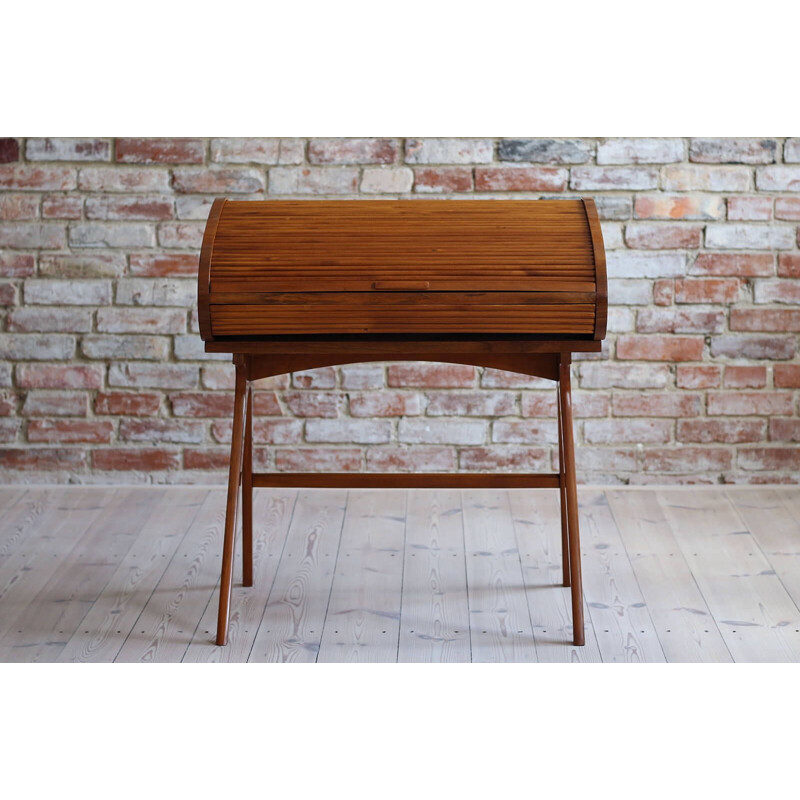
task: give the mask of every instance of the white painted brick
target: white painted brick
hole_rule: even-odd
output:
[[[756,182],[758,190],[767,191],[800,192],[800,166],[770,166],[756,169]]]
[[[795,239],[795,228],[771,225],[749,224],[713,223],[706,226],[706,247],[714,249],[752,249],[757,250],[790,249],[794,247]]]
[[[683,276],[686,271],[686,255],[682,253],[668,252],[649,253],[645,252],[615,251],[607,254],[607,269],[609,278],[662,278]]]
[[[313,442],[346,443],[354,442],[367,444],[384,443],[391,440],[391,428],[392,424],[390,420],[340,419],[308,419],[306,423],[306,441]]]
[[[111,282],[107,280],[42,280],[32,279],[24,281],[24,298],[26,303],[48,305],[109,305],[111,301]]]
[[[69,242],[71,247],[99,247],[114,248],[155,247],[156,243],[155,227],[149,224],[129,223],[116,224],[104,223],[72,224],[69,229]]]
[[[415,419],[405,418],[400,420],[398,430],[398,437],[401,442],[414,443],[449,444],[477,445],[486,442],[487,424],[484,420],[442,419]]]
[[[608,315],[607,328],[609,332],[628,332],[633,331],[635,326],[634,313],[632,309],[619,306],[612,306],[608,308]]]
[[[434,138],[432,139],[408,139],[406,143],[405,162],[415,164],[466,164],[489,163],[493,161],[493,143],[491,139],[474,139]]]
[[[361,182],[361,192],[373,194],[397,194],[410,192],[413,184],[414,175],[412,169],[405,167],[398,168],[373,168],[364,170]]]
[[[196,281],[191,279],[177,279],[163,278],[151,279],[139,278],[137,279],[123,279],[117,282],[116,304],[124,305],[194,307],[197,301],[197,288]]]
[[[656,388],[665,388],[671,380],[670,368],[666,365],[639,363],[623,364],[592,362],[583,362],[579,365],[580,387],[586,389],[625,388],[635,389]]]
[[[161,336],[126,335],[124,336],[106,335],[93,335],[84,337],[81,343],[81,349],[84,356],[93,359],[133,359],[165,361],[169,353],[169,338]]]
[[[30,360],[63,360],[70,359],[74,356],[76,342],[75,337],[67,335],[49,334],[12,334],[0,333],[0,358],[25,361]]]
[[[26,141],[26,159],[32,161],[110,161],[110,144],[107,140],[71,138],[31,138]]]
[[[676,165],[663,167],[663,188],[668,191],[709,191],[713,192],[728,191],[742,192],[752,189],[752,170],[744,167],[700,166]]]
[[[269,193],[273,195],[312,194],[352,194],[357,192],[359,169],[350,167],[276,167],[269,170]]]
[[[610,139],[598,144],[597,151],[597,164],[646,164],[671,163],[683,160],[685,153],[685,145],[683,139]]]
[[[610,305],[649,305],[653,300],[652,283],[647,279],[608,279],[608,301]]]

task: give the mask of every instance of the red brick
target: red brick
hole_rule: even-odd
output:
[[[83,392],[71,392],[62,391],[58,392],[28,392],[21,412],[22,416],[87,416],[87,395]]]
[[[717,279],[677,279],[675,283],[675,299],[677,303],[691,304],[696,303],[715,303],[728,304],[736,301],[740,290],[741,282],[735,278],[719,278]]]
[[[218,168],[205,170],[187,169],[176,169],[173,173],[173,186],[177,192],[188,193],[220,194],[233,193],[256,193],[263,192],[265,187],[265,180],[262,171],[251,168]]]
[[[0,448],[0,469],[23,470],[38,472],[49,470],[71,470],[83,468],[86,462],[86,455],[84,450],[77,448],[72,449],[64,448],[26,448]]]
[[[6,253],[0,252],[0,276],[7,277],[28,277],[34,274],[35,268],[35,261],[33,256],[28,254],[22,254]]]
[[[771,220],[772,216],[772,197],[730,197],[728,200],[728,219],[732,220],[749,221]]]
[[[253,412],[255,416],[279,416],[283,413],[279,404],[275,391],[255,391],[253,394]]]
[[[300,391],[302,392],[288,392],[283,395],[284,402],[292,414],[299,417],[317,417],[336,418],[338,414],[341,396],[334,392]],[[387,414],[359,414],[351,409],[352,416],[371,416],[376,415],[383,416]]]
[[[796,278],[800,278],[800,255],[781,253],[778,257],[778,275],[781,277]]]
[[[96,450],[92,451],[92,464],[95,469],[112,471],[129,470],[135,470],[147,472],[180,468],[181,457],[179,452],[161,449],[110,448],[108,449]]]
[[[700,412],[701,408],[700,395],[673,392],[671,393],[656,393],[621,395],[616,393],[613,398],[613,416],[656,417],[696,417]]]
[[[700,253],[694,263],[689,270],[690,275],[753,277],[761,277],[774,275],[774,258],[772,254],[726,254]]]
[[[477,373],[475,368],[471,366],[454,364],[424,363],[412,363],[410,364],[390,364],[387,369],[388,377],[388,386],[400,388],[408,387],[415,388],[469,388],[474,387]]]
[[[0,138],[0,163],[8,163],[18,161],[20,153],[19,143],[16,138]]]
[[[703,354],[703,339],[695,337],[673,336],[649,336],[625,335],[619,337],[617,341],[617,358],[656,361],[701,361]]]
[[[275,455],[276,470],[281,471],[304,472],[360,472],[362,461],[361,449],[332,447],[329,448],[315,448],[277,449]]]
[[[452,472],[457,469],[455,449],[446,447],[426,446],[383,446],[367,449],[367,471],[384,472]]]
[[[475,471],[524,471],[539,472],[548,470],[548,449],[519,446],[495,446],[493,447],[473,447],[461,449],[459,453],[459,465],[462,470]]]
[[[28,423],[27,432],[27,438],[29,442],[72,443],[89,443],[102,444],[110,442],[113,432],[113,423],[109,420],[91,420],[33,419]]]
[[[775,216],[777,219],[794,221],[800,220],[800,197],[780,197],[775,199]]]
[[[181,417],[232,417],[234,410],[234,397],[232,393],[211,393],[190,392],[186,393],[169,394],[169,398],[174,416]]]
[[[776,364],[773,369],[774,386],[777,388],[800,388],[800,364]]]
[[[662,306],[673,305],[675,297],[675,284],[674,279],[657,279],[653,285],[653,300],[656,305]]]
[[[717,195],[674,195],[659,194],[655,195],[639,195],[635,196],[634,214],[637,219],[680,219],[691,220],[722,219],[725,214],[725,207],[723,199]]]
[[[4,419],[0,419],[0,442],[9,443],[15,442],[21,426],[21,419],[6,418]]]
[[[732,308],[730,316],[730,330],[735,331],[774,331],[779,332],[800,331],[800,309],[770,309]]]
[[[731,451],[723,448],[697,447],[682,446],[678,448],[670,448],[645,450],[643,457],[643,468],[645,472],[686,473],[701,473],[731,469],[733,459]]]
[[[116,161],[124,163],[151,164],[166,163],[180,163],[203,164],[205,156],[205,145],[201,139],[136,138],[121,138],[116,140]]]
[[[85,206],[87,219],[108,220],[167,220],[173,218],[173,201],[169,198],[161,196],[141,195],[136,196],[114,195],[87,197]]]
[[[14,165],[12,166],[0,166],[0,188],[9,189],[17,189],[67,191],[74,189],[76,185],[76,172],[72,168],[26,165]]]
[[[17,398],[17,392],[4,392],[6,391],[0,393],[0,417],[6,417],[16,414]]]
[[[489,192],[502,191],[537,192],[541,191],[554,192],[564,191],[567,185],[568,173],[567,169],[544,167],[477,167],[475,171],[475,190]]]
[[[736,418],[720,420],[699,419],[693,420],[679,420],[677,427],[677,438],[679,442],[702,443],[725,443],[729,444],[764,441],[766,426],[765,420]]]
[[[200,448],[185,448],[183,454],[185,469],[211,470],[228,470],[230,461],[230,450],[226,448],[224,449]]]
[[[0,220],[11,221],[37,219],[39,212],[39,200],[38,196],[29,194],[8,194],[6,195],[0,195]]]
[[[301,420],[286,418],[278,418],[274,419],[266,418],[257,419],[253,420],[253,439],[256,444],[292,444],[302,441],[303,424]],[[232,438],[232,420],[217,420],[212,423],[211,429],[214,439],[219,442],[230,443]]]
[[[792,418],[771,418],[769,421],[769,437],[771,441],[790,442],[800,442],[800,419]]]
[[[766,386],[766,366],[740,366],[728,365],[725,369],[724,385],[729,388],[762,388]]]
[[[608,415],[610,408],[610,400],[609,395],[595,392],[576,392],[573,398],[574,416],[578,418],[603,417]],[[523,417],[555,417],[557,408],[555,394],[549,391],[547,394],[541,393],[523,393],[521,400],[521,413]]]
[[[345,139],[330,138],[326,139],[312,139],[309,144],[308,153],[309,162],[315,164],[389,164],[395,162],[398,152],[397,142],[391,139]]]
[[[104,369],[99,366],[89,365],[18,364],[17,369],[17,386],[26,389],[99,389],[102,385]]]
[[[693,366],[681,364],[677,366],[676,377],[676,384],[679,388],[688,389],[700,389],[715,388],[720,385],[721,367],[714,365]]]
[[[702,239],[702,227],[694,225],[643,222],[627,224],[625,232],[625,239],[628,247],[639,249],[696,249],[700,247]]]
[[[419,168],[414,170],[414,190],[419,193],[455,193],[472,191],[472,170],[464,167],[440,168]]]
[[[79,196],[59,195],[48,195],[43,198],[42,205],[42,217],[48,219],[81,219],[83,204],[83,198]]]
[[[738,450],[737,457],[738,466],[747,470],[785,470],[798,471],[800,467],[800,448],[794,447],[760,447],[758,448],[743,448]]]
[[[7,282],[0,282],[0,307],[6,307],[16,305],[17,300],[16,291],[16,287],[13,283]]]
[[[542,445],[558,443],[558,434],[556,421],[552,419],[543,420],[535,419],[511,419],[509,420],[495,420],[492,425],[492,442],[516,444],[537,444]]]
[[[159,277],[182,276],[192,277],[197,275],[199,262],[198,254],[186,254],[182,253],[168,254],[131,254],[130,259],[130,273],[135,276],[142,277]]]
[[[82,191],[96,192],[169,191],[169,172],[165,170],[145,170],[134,167],[87,167],[80,170],[78,178],[78,186]]]
[[[723,331],[725,320],[725,312],[721,309],[691,308],[665,307],[667,308],[650,307],[641,309],[637,316],[636,328],[638,332],[645,333],[719,333]]]
[[[707,414],[712,415],[733,415],[737,416],[750,415],[766,416],[777,415],[791,415],[793,408],[793,394],[789,392],[774,392],[739,392],[721,393],[709,392],[707,400]]]
[[[428,405],[426,410],[427,416],[503,416],[515,413],[515,394],[508,392],[502,392],[481,390],[474,392],[435,392],[428,395]]]
[[[324,367],[316,369],[302,371],[293,373],[292,378],[292,384],[295,388],[312,389],[329,389],[335,387],[335,370],[331,367]]]
[[[98,393],[95,402],[95,414],[141,416],[156,416],[160,411],[161,395],[153,393],[110,392],[108,393]]]
[[[370,417],[374,416],[385,417],[417,415],[421,414],[421,405],[419,393],[382,391],[378,393],[349,394],[349,404],[350,414],[355,417]]]

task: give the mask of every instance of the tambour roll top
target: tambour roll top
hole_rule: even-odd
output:
[[[217,200],[212,207],[201,248],[198,297],[201,336],[207,341],[238,341],[276,336],[365,334],[454,335],[529,335],[551,339],[601,339],[605,336],[607,297],[604,248],[597,213],[592,200],[244,201]]]

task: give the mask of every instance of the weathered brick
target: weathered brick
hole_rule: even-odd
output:
[[[74,254],[41,254],[39,261],[39,276],[50,278],[76,278],[81,279],[104,278],[115,278],[123,274],[126,266],[126,259],[123,253],[80,253]]]
[[[735,334],[712,337],[710,350],[712,357],[722,357],[752,359],[789,359],[793,357],[796,351],[795,338],[791,336],[754,336]]]
[[[779,332],[800,331],[800,309],[769,309],[735,308],[731,310],[730,327],[731,331],[774,331]]]
[[[488,163],[493,160],[493,142],[489,139],[474,139],[434,138],[432,139],[407,139],[405,145],[405,162],[416,164],[465,164]]]
[[[0,252],[0,276],[16,278],[27,277],[33,274],[35,270],[35,261],[33,256],[29,254],[7,253]]]
[[[92,451],[92,464],[95,469],[113,471],[125,470],[149,472],[162,470],[179,469],[181,460],[179,451],[159,449],[134,449],[129,448],[110,448]]]
[[[724,385],[728,388],[763,388],[766,384],[766,366],[746,366],[728,365],[725,369]]]
[[[255,418],[253,424],[253,440],[255,444],[290,444],[302,442],[303,421],[297,419],[283,418]],[[229,444],[232,439],[232,424],[230,419],[221,419],[212,423],[212,434],[215,440]]]
[[[725,443],[729,444],[758,442],[763,440],[766,432],[766,424],[764,420],[741,418],[714,420],[705,419],[679,420],[677,424],[677,438],[678,442],[699,443]]]
[[[771,191],[794,192],[800,191],[800,166],[779,166],[762,167],[756,170],[756,186],[761,191]]]
[[[784,145],[784,161],[795,163],[800,162],[800,139],[796,138],[788,138]]]
[[[623,227],[621,223],[607,222],[605,221],[601,223],[601,229],[604,246],[607,251],[617,249],[622,249],[625,245],[623,234]]]
[[[760,447],[756,448],[740,448],[737,452],[737,465],[746,470],[786,470],[797,471],[800,467],[800,449],[793,447]]]
[[[689,269],[689,275],[755,277],[775,275],[774,256],[770,254],[728,254],[700,253]]]
[[[80,219],[83,207],[83,197],[69,195],[51,194],[44,197],[42,201],[42,217],[48,219]]]
[[[738,298],[742,282],[735,278],[719,278],[717,279],[677,279],[675,283],[675,301],[680,304],[713,303],[729,304],[735,302]]]
[[[474,391],[472,392],[433,392],[428,395],[427,416],[502,416],[515,414],[515,394],[511,392],[495,391]]]
[[[594,153],[594,143],[577,139],[503,139],[498,144],[498,158],[502,161],[527,162],[553,164],[581,164],[590,161]]]
[[[283,398],[286,406],[293,415],[300,417],[313,417],[334,418],[338,417],[342,399],[340,395],[334,392],[313,391],[285,392]],[[351,400],[351,415],[356,416],[392,416],[392,413],[376,413],[381,410],[376,403],[374,409],[375,413],[359,413],[354,409]],[[392,399],[381,395],[384,405],[383,410],[387,411]]]
[[[359,172],[358,168],[344,167],[276,167],[269,170],[269,194],[286,194],[290,195],[295,194],[352,194],[357,192]]]
[[[16,286],[10,282],[0,282],[0,307],[4,307],[13,306],[17,304]]]
[[[701,410],[701,403],[700,396],[696,394],[670,392],[666,393],[630,394],[626,395],[614,394],[613,399],[613,415],[619,417],[695,417],[699,415]]]
[[[625,388],[629,389],[662,388],[666,387],[670,376],[669,366],[664,365],[648,364],[644,363],[636,364],[601,363],[584,362],[579,365],[580,383],[581,387],[590,389],[607,388]]]
[[[397,168],[381,168],[365,169],[362,176],[360,188],[361,192],[371,194],[401,194],[410,192],[414,181],[414,173],[409,167],[399,167]]]
[[[20,222],[0,224],[0,248],[23,249],[59,249],[64,247],[66,243],[66,231],[64,226],[54,223],[35,223]]]
[[[456,470],[457,466],[456,454],[454,449],[449,447],[425,446],[384,446],[367,449],[367,471],[384,472],[451,472]]]
[[[725,215],[725,203],[723,198],[718,195],[678,195],[657,194],[653,195],[637,195],[635,199],[634,210],[635,217],[641,219],[686,220],[708,220],[723,219]]]
[[[359,448],[310,448],[280,449],[275,452],[275,466],[277,471],[306,472],[356,472],[361,469],[362,453]]]
[[[600,417],[608,416],[610,409],[610,398],[607,394],[595,392],[582,392],[578,391],[573,394],[573,409],[575,418]],[[546,394],[538,393],[523,393],[521,400],[521,413],[523,417],[556,417],[557,402],[554,393],[549,392]]]
[[[673,165],[663,168],[663,188],[667,191],[694,191],[721,192],[725,191],[742,192],[752,190],[752,170],[742,167],[729,167]]]
[[[676,370],[676,387],[683,389],[703,389],[719,387],[721,379],[721,367],[717,365],[704,365],[700,366],[680,364]]]
[[[95,359],[136,359],[162,361],[166,360],[169,352],[169,338],[161,336],[135,336],[125,337],[110,335],[92,335],[83,337],[81,344],[81,351],[86,358]]]
[[[720,333],[724,330],[725,318],[725,311],[717,309],[693,308],[689,309],[672,307],[658,308],[649,307],[641,310],[637,317],[637,331],[641,333]]]
[[[391,139],[354,138],[356,139],[324,138],[322,139],[313,139],[309,142],[308,153],[309,162],[313,164],[391,164],[396,160],[398,152],[397,142]]]
[[[97,310],[97,331],[104,333],[179,333],[185,330],[186,324],[185,312],[179,310],[169,311],[162,309],[111,308]]]
[[[152,225],[131,223],[114,224],[102,223],[71,224],[69,232],[69,242],[71,247],[94,247],[117,248],[152,247],[156,245],[155,229]]]
[[[175,198],[175,215],[178,219],[185,220],[196,220],[204,222],[207,220],[215,197],[211,196],[187,195],[180,195]]]
[[[675,300],[675,279],[664,278],[655,280],[652,287],[653,301],[656,306],[665,306],[672,305]]]
[[[199,263],[198,255],[182,253],[131,254],[130,259],[130,274],[139,277],[196,277]]]
[[[576,167],[571,170],[570,188],[577,191],[594,190],[622,190],[627,189],[632,190],[655,189],[658,185],[658,170],[654,168],[638,167],[589,167]]]
[[[800,419],[790,418],[771,418],[769,421],[769,441],[788,442],[800,442]]]
[[[551,389],[553,385],[551,381],[545,379],[507,371],[489,368],[485,368],[481,376],[480,384],[483,389],[516,389],[520,388],[543,389]]]
[[[45,307],[28,307],[11,310],[7,318],[7,327],[9,331],[21,333],[85,333],[92,330],[92,311],[88,309],[80,309]]]
[[[63,138],[31,138],[26,141],[26,160],[31,161],[110,161],[110,145],[107,140],[97,139]]]
[[[773,369],[773,374],[774,386],[777,388],[800,388],[800,365],[791,364],[776,364]]]
[[[78,470],[86,466],[86,454],[84,450],[73,448],[32,448],[0,448],[0,468],[4,469],[42,472],[48,470]]]
[[[48,280],[29,279],[24,282],[24,298],[26,303],[44,305],[109,305],[111,301],[111,285],[109,281],[103,280]]]
[[[792,228],[772,225],[711,223],[706,228],[706,247],[717,249],[753,249],[758,250],[791,249],[795,243],[795,234]]]
[[[654,449],[645,451],[643,455],[643,469],[647,472],[672,473],[710,473],[715,471],[731,469],[733,457],[730,450],[723,448],[681,446],[677,448]]]
[[[20,153],[19,143],[16,138],[0,138],[0,164],[3,164],[18,161]]]
[[[755,303],[779,303],[796,305],[800,303],[800,281],[796,280],[780,279],[776,280],[758,280],[754,282],[754,299]]]
[[[429,363],[411,363],[389,364],[387,371],[388,377],[387,386],[397,388],[470,388],[475,387],[476,371],[474,367],[465,365]]]
[[[487,424],[484,420],[466,419],[446,419],[402,418],[398,425],[398,441],[410,443],[478,445],[486,442]]]
[[[120,421],[119,428],[119,440],[126,441],[160,443],[201,443],[204,439],[204,422],[187,420],[155,418],[127,418]]]
[[[222,353],[205,353],[204,344],[199,335],[193,333],[188,335],[178,334],[173,336],[173,354],[176,360],[215,360],[226,361],[230,360],[230,355]],[[185,312],[181,312],[183,319],[185,316]],[[185,321],[183,326],[185,329]]]
[[[635,252],[616,251],[607,254],[607,269],[609,278],[657,278],[680,277],[686,274],[686,255],[681,253],[661,253],[655,254]]]
[[[689,157],[690,161],[703,163],[771,164],[776,160],[777,144],[776,139],[716,138],[698,138],[690,140]]]
[[[732,220],[755,221],[763,221],[772,219],[772,210],[773,202],[771,197],[730,197],[728,200],[728,219]]]
[[[568,170],[559,168],[543,167],[507,166],[509,167],[478,167],[475,171],[475,190],[491,192],[500,191],[504,192],[508,191],[517,192],[562,191],[566,188],[568,177]]]
[[[230,462],[230,450],[227,448],[218,449],[206,448],[184,448],[183,453],[183,463],[184,469],[191,470],[227,470]]]
[[[263,192],[265,188],[265,179],[262,171],[252,168],[222,168],[206,169],[178,168],[173,171],[173,186],[176,191],[186,193],[224,194],[231,193],[256,193]]]
[[[79,170],[78,179],[78,188],[83,191],[94,192],[162,192],[169,191],[169,172],[165,170],[148,170],[132,167],[84,167]],[[67,189],[74,188],[74,181],[72,186],[50,187],[44,188],[56,188]]]
[[[233,364],[216,364],[202,367],[202,382],[203,388],[214,390],[233,390],[235,386],[235,374]],[[283,378],[288,378],[288,376],[279,376]]]
[[[775,217],[781,220],[800,221],[800,197],[780,197],[775,199]]]
[[[84,392],[69,392],[65,391],[51,392],[40,392],[32,391],[27,394],[21,413],[24,416],[86,416],[88,408],[88,395]]]
[[[558,442],[557,423],[553,420],[527,419],[523,420],[497,420],[492,423],[492,441],[498,443],[521,444],[554,444]]]
[[[599,195],[594,198],[600,220],[626,220],[631,218],[633,205],[631,196],[607,195]]]
[[[27,427],[27,438],[30,443],[86,443],[105,444],[110,443],[113,432],[113,423],[109,420],[40,419],[31,419]]]
[[[340,367],[341,385],[344,389],[353,390],[357,390],[378,389],[383,388],[385,381],[385,370],[383,366],[379,364],[355,364]]]
[[[617,339],[617,359],[632,359],[648,361],[702,361],[703,345],[702,338],[682,336],[632,335],[623,335]]]
[[[462,470],[471,471],[516,471],[537,472],[546,471],[548,467],[548,450],[541,448],[518,446],[469,447],[459,451],[459,465]]]
[[[195,307],[197,300],[196,294],[197,288],[196,281],[181,279],[153,279],[135,278],[121,280],[117,283],[116,298],[116,303],[121,305]]]
[[[39,199],[38,195],[28,194],[8,194],[4,195],[0,195],[0,220],[9,221],[29,220],[36,219],[39,214]]]
[[[793,396],[791,392],[709,392],[707,399],[707,413],[712,416],[719,415],[731,415],[738,416],[759,415],[763,416],[780,415],[791,415],[793,404]]]
[[[156,416],[160,413],[161,395],[154,393],[114,392],[99,392],[95,399],[95,414],[122,416]]]
[[[311,442],[344,443],[360,443],[371,444],[388,442],[391,438],[391,422],[387,420],[345,419],[308,419],[305,424],[306,441]],[[410,421],[403,419],[400,424]]]
[[[375,393],[351,394],[349,398],[349,408],[351,416],[360,417],[394,417],[414,415],[420,415],[422,408],[420,396],[417,392],[398,392],[384,391]]]
[[[636,452],[632,449],[604,448],[593,448],[581,447],[577,449],[575,459],[578,472],[597,471],[630,472],[636,470],[637,466]],[[554,465],[557,460],[554,452]]]
[[[778,257],[778,269],[777,273],[780,277],[791,278],[800,278],[800,255],[785,253],[781,253]]]
[[[104,369],[98,365],[25,364],[18,364],[16,371],[16,380],[18,388],[29,389],[99,389],[102,385]]]
[[[249,138],[245,139],[231,138],[211,139],[210,147],[211,161],[227,163],[252,163],[269,165],[279,163],[281,140],[274,138]]]
[[[161,247],[168,248],[194,249],[199,251],[202,244],[203,235],[205,226],[201,223],[187,222],[163,222],[158,227],[158,242]]]
[[[332,389],[335,385],[335,372],[333,368],[329,367],[300,371],[292,374],[292,384],[295,388],[310,389]]]
[[[608,282],[608,296],[610,304],[619,304],[627,306],[634,305],[649,305],[653,300],[653,291],[652,284],[648,281],[637,279],[610,279]]]
[[[73,357],[75,350],[75,337],[71,336],[52,334],[41,335],[9,333],[10,334],[0,334],[0,358],[25,361],[30,360],[67,360]]]
[[[74,169],[65,167],[57,167],[33,165],[6,165],[0,167],[0,185],[1,189],[68,191],[75,189],[76,185],[76,174]]]
[[[701,245],[703,227],[689,224],[670,224],[655,222],[629,223],[625,229],[625,239],[628,247],[640,249],[698,249]]]
[[[205,146],[202,139],[135,138],[118,138],[115,145],[116,161],[124,163],[149,164],[170,163],[180,163],[203,164],[205,156]]]
[[[678,138],[666,139],[655,139],[638,138],[634,139],[610,139],[600,142],[597,147],[597,164],[648,164],[671,163],[683,160],[685,153],[685,145],[683,140]]]
[[[111,195],[91,196],[86,199],[85,209],[87,218],[97,220],[162,220],[171,219],[173,215],[173,202],[171,198],[163,196],[142,194],[130,196],[122,195]]]
[[[422,168],[414,170],[414,190],[419,193],[456,193],[472,191],[473,186],[472,169],[460,167],[448,168]]]

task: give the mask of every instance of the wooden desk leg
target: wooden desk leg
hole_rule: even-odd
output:
[[[242,476],[242,520],[243,542],[242,546],[243,568],[243,585],[249,587],[253,585],[253,517],[252,513],[253,493],[252,464],[252,438],[253,394],[251,385],[248,381],[246,391],[246,411],[244,427],[244,446]]]
[[[565,460],[563,442],[563,422],[561,408],[560,392],[557,390],[557,414],[559,457],[559,488],[562,546],[562,568],[563,586],[570,587],[569,539],[567,507]]]
[[[571,395],[570,356],[565,354],[559,364],[559,391],[561,416],[563,431],[564,464],[565,468],[569,543],[573,629],[573,642],[577,647],[585,644],[583,608],[580,541],[579,536],[577,486],[576,481],[574,436]]]
[[[243,455],[245,403],[247,383],[244,364],[235,357],[236,373],[233,426],[224,536],[216,644],[220,646],[227,644],[228,627],[232,586],[238,499]]]

